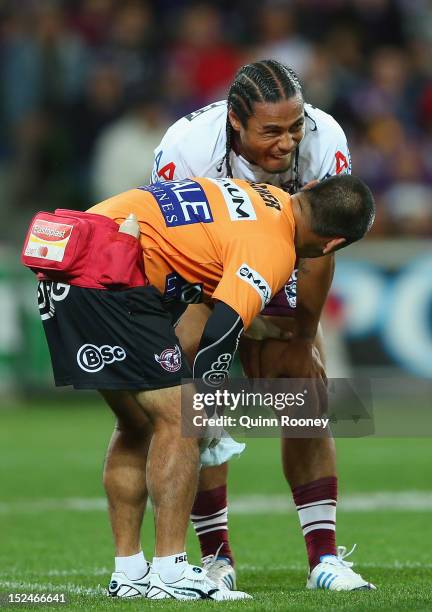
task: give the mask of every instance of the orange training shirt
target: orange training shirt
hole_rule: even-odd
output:
[[[294,236],[295,226],[290,196],[279,188],[270,185],[250,183],[243,180],[195,178],[177,181],[168,181],[130,190],[108,199],[90,208],[88,212],[104,215],[120,223],[132,212],[139,221],[146,276],[151,284],[168,297],[172,297],[172,289],[179,277],[188,283],[201,284],[204,294],[229,305],[240,315],[246,328],[292,274],[295,261]]]

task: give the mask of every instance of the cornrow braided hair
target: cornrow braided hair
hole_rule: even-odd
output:
[[[228,95],[228,111],[233,110],[245,128],[248,119],[253,113],[253,107],[256,102],[268,102],[273,103],[299,95],[302,96],[302,88],[296,73],[289,67],[275,60],[264,60],[242,66],[237,73],[231,85]],[[226,150],[224,159],[228,177],[232,179],[233,175],[229,158],[233,140],[234,131],[227,113],[226,128]]]

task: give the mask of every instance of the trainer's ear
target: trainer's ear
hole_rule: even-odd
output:
[[[323,253],[324,255],[332,252],[339,248],[346,242],[346,238],[335,238],[333,239],[332,239],[328,242],[327,243],[323,249]]]
[[[228,114],[229,120],[233,128],[236,132],[239,132],[241,127],[241,123],[235,112],[231,109],[228,112]]]
[[[318,184],[320,181],[316,179],[317,180],[314,180],[310,181],[303,186],[302,191],[310,189]]]

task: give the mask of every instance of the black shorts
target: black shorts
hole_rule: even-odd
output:
[[[121,291],[89,289],[48,281],[40,281],[38,288],[38,303],[50,352],[56,386],[72,385],[78,389],[156,389],[179,385],[182,378],[192,378],[191,371],[174,331],[174,316],[164,306],[160,292],[152,286],[133,288]]]

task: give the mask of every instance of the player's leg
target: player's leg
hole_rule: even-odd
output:
[[[337,493],[336,451],[334,441],[332,437],[306,439],[300,438],[282,438],[282,464],[285,477],[291,488],[302,528],[308,555],[309,565],[311,570],[318,564],[322,555],[336,555],[336,515]],[[314,343],[325,366],[323,339],[320,328]],[[312,513],[314,521],[308,520]],[[306,511],[301,508],[307,506]]]
[[[217,582],[231,588],[235,588],[235,573],[231,568],[234,562],[229,542],[228,521],[227,485],[228,473],[228,462],[218,466],[201,468],[197,493],[192,510],[191,519],[200,543],[201,556],[207,566],[209,559],[213,561],[213,557],[217,552],[218,562],[210,567],[210,575]],[[204,304],[189,306],[176,329],[177,334],[184,350],[190,362],[193,362],[204,327],[211,310]]]
[[[338,554],[336,543],[336,509],[338,493],[338,487],[335,444],[333,438],[329,437],[305,439],[301,438],[282,438],[282,464],[285,477],[291,488],[306,546],[310,571],[306,587],[310,589],[322,588],[340,590],[370,589],[375,587],[351,570]],[[321,329],[319,328],[315,342],[321,361],[325,366],[325,356]],[[289,373],[289,363],[287,363],[287,373]]]

